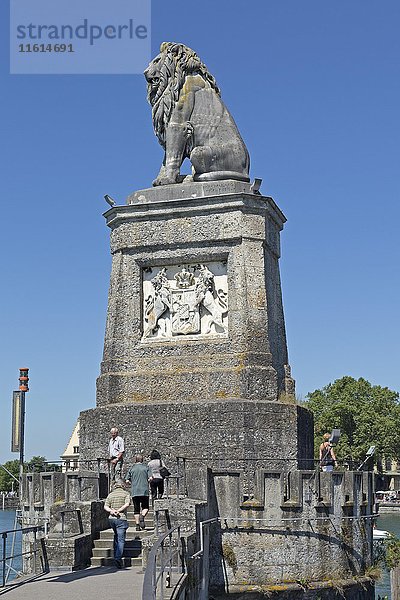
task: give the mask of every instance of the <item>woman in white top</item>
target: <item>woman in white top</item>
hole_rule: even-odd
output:
[[[148,464],[151,473],[150,478],[150,486],[153,503],[156,498],[162,498],[164,491],[164,480],[160,473],[160,468],[166,465],[162,461],[160,453],[157,450],[153,449],[150,455],[150,460]]]

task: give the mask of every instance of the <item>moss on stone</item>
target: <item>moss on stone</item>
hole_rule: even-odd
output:
[[[236,573],[238,568],[236,555],[232,547],[227,543],[223,543],[222,547],[223,553],[224,558],[229,567],[231,568],[234,574]]]

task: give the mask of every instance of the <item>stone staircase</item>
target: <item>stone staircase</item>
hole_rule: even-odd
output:
[[[137,532],[133,512],[133,507],[129,506],[127,513],[129,527],[127,531],[124,552],[122,559],[124,567],[135,566],[142,567],[142,538],[154,534],[154,516],[151,508],[145,519],[145,529]],[[100,566],[114,566],[113,549],[113,530],[110,528],[100,532],[99,538],[94,541],[94,545],[92,553],[91,566],[99,567]]]

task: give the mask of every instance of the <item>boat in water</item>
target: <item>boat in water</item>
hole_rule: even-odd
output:
[[[390,533],[387,531],[374,528],[373,531],[373,540],[376,541],[384,540],[390,536]]]
[[[375,501],[378,513],[395,512],[400,512],[400,490],[380,490],[375,492]]]

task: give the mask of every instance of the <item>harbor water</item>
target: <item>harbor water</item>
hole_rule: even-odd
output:
[[[397,509],[397,512],[390,512],[381,514],[377,520],[377,528],[381,530],[385,530],[400,538],[400,509]],[[390,589],[390,578],[388,572],[383,572],[381,580],[376,583],[376,592],[375,597],[378,598],[378,596],[382,597],[386,596],[390,599],[391,598]]]
[[[18,524],[15,528],[15,510],[9,510],[0,510],[0,534],[5,531],[13,530],[14,528],[19,529]],[[16,575],[15,571],[21,571],[22,561],[21,557],[15,558],[12,563],[12,569],[10,570],[6,567],[6,576],[9,571],[8,581],[11,581]],[[15,543],[13,551],[13,555],[21,553],[21,534],[16,534]],[[8,534],[6,542],[6,549],[7,557],[11,555],[13,543],[13,534]],[[1,548],[0,553],[0,561],[3,557]],[[2,563],[0,566],[2,570]]]

